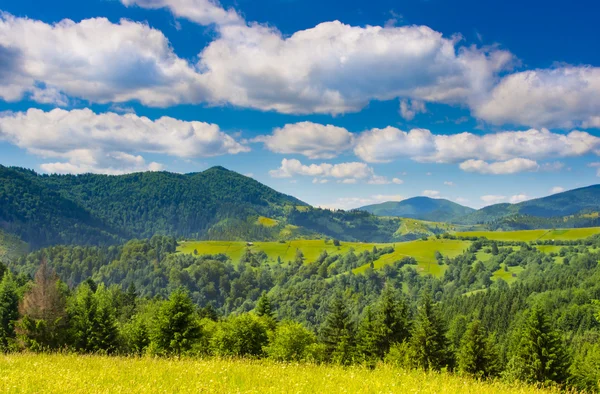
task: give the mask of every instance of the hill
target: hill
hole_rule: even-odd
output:
[[[467,215],[476,210],[461,205],[445,199],[436,199],[425,197],[416,197],[397,202],[391,201],[362,207],[358,209],[380,216],[392,216],[417,219],[430,221],[445,222]]]
[[[314,208],[296,198],[278,192],[252,179],[221,167],[214,167],[200,173],[180,174],[165,172],[149,172],[115,176],[91,174],[77,175],[41,175],[27,169],[0,167],[0,229],[15,235],[35,248],[56,244],[102,245],[115,243],[134,238],[147,238],[157,234],[196,239],[256,241],[330,237],[348,241],[388,242],[414,238],[402,232],[397,233],[401,223],[399,219],[382,218],[360,211],[333,211]]]
[[[594,185],[572,190],[515,204],[502,203],[489,206],[455,219],[454,223],[473,224],[481,223],[490,225],[492,229],[531,229],[561,227],[590,227],[599,225],[598,211],[600,211],[600,185]]]

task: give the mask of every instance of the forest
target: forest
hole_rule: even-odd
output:
[[[600,376],[600,270],[600,235],[573,241],[501,242],[472,237],[469,249],[457,257],[436,256],[450,268],[439,278],[417,272],[415,260],[409,256],[376,270],[371,268],[357,275],[351,271],[394,251],[391,247],[340,255],[323,253],[314,261],[307,261],[299,249],[291,261],[267,262],[265,255],[247,250],[236,263],[224,255],[192,255],[176,253],[177,241],[172,237],[156,236],[112,246],[53,246],[29,253],[2,266],[3,278],[0,287],[0,345],[6,351],[69,351],[92,354],[211,357],[248,357],[287,361],[380,367],[387,364],[409,369],[442,370],[483,379],[500,379],[598,392]],[[521,266],[523,270],[512,284],[490,278],[495,270]],[[482,262],[477,256],[482,250],[493,256]],[[557,251],[546,254],[537,249],[550,245]]]

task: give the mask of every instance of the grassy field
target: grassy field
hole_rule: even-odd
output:
[[[384,255],[378,260],[374,262],[375,267],[379,268],[392,263],[405,257],[414,257],[419,264],[417,269],[420,273],[441,276],[444,272],[447,266],[440,266],[435,259],[435,252],[438,251],[445,256],[454,257],[462,253],[470,245],[469,241],[448,240],[431,238],[426,241],[421,240],[391,244],[358,243],[342,242],[339,248],[333,245],[331,241],[327,243],[323,240],[300,240],[283,243],[275,242],[255,242],[250,248],[253,252],[264,251],[271,261],[276,261],[279,256],[283,261],[294,260],[297,248],[302,251],[308,263],[315,261],[324,249],[330,254],[346,254],[353,248],[357,253],[367,250],[372,250],[374,245],[378,247],[393,246],[395,250],[393,253]],[[178,250],[183,253],[193,253],[194,249],[200,254],[211,254],[224,253],[231,257],[233,262],[237,262],[248,246],[245,242],[211,241],[193,241],[181,243]],[[355,270],[356,273],[362,272],[369,267],[366,265]]]
[[[508,267],[508,273],[503,267],[494,272],[491,278],[493,281],[498,279],[502,279],[510,284],[517,280],[518,275],[525,269],[520,266]]]
[[[329,365],[295,364],[282,364],[265,361],[231,360],[200,360],[184,359],[178,360],[143,358],[115,358],[96,356],[15,354],[0,356],[0,386],[5,393],[206,393],[429,393],[547,393],[552,392],[524,385],[509,385],[499,382],[483,382],[443,373],[408,371],[383,365],[373,370],[360,367],[347,368]]]
[[[551,240],[572,240],[585,238],[600,233],[600,227],[596,227],[592,228],[563,229],[549,230],[536,230],[508,231],[504,232],[500,231],[486,231],[464,232],[458,232],[454,234],[458,236],[481,237],[485,237],[491,240],[506,241],[522,241]]]

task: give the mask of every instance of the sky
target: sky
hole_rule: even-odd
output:
[[[142,171],[198,172],[219,164],[318,207],[347,209],[420,195],[443,198],[476,208],[501,202],[514,203],[600,182],[600,25],[596,21],[600,6],[596,0],[483,2],[479,0],[345,0],[101,0],[0,0],[0,165],[27,167],[41,173],[94,173],[119,174]]]

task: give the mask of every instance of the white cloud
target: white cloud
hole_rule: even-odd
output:
[[[452,187],[457,186],[451,181],[444,181],[444,185]]]
[[[342,209],[347,210],[354,209],[365,206],[389,201],[401,201],[405,199],[405,197],[401,195],[374,195],[367,197],[347,197],[339,198],[332,203],[328,204],[322,204],[318,206],[322,208],[333,209]]]
[[[493,90],[488,98],[477,103],[474,107],[474,114],[478,117],[493,124],[522,124],[537,127],[598,127],[599,123],[598,115],[600,111],[600,67],[562,67],[553,69],[540,69],[521,72],[506,76]]]
[[[393,178],[392,181],[392,183],[397,184],[399,185],[404,183],[405,182],[401,179],[397,178]]]
[[[408,121],[413,120],[416,115],[420,113],[426,113],[426,107],[424,101],[414,100],[402,99],[400,102],[400,113],[403,118]]]
[[[269,172],[270,176],[276,178],[290,178],[296,176],[310,176],[316,179],[329,178],[335,178],[341,183],[351,184],[355,183],[359,180],[378,185],[391,183],[384,177],[374,174],[374,170],[365,163],[357,162],[350,162],[335,164],[326,163],[305,165],[296,159],[283,159],[279,168]]]
[[[200,122],[187,122],[167,117],[162,117],[154,121],[134,114],[96,113],[88,109],[66,111],[58,108],[48,112],[36,109],[30,109],[26,112],[5,112],[0,115],[0,140],[5,140],[38,156],[48,159],[58,159],[67,161],[46,164],[41,168],[49,172],[102,172],[107,173],[128,172],[160,168],[154,163],[146,164],[138,152],[163,154],[184,158],[206,157],[244,152],[250,150],[219,129],[217,125]]]
[[[167,8],[177,17],[185,18],[202,25],[219,24],[217,25],[238,24],[244,23],[243,20],[234,9],[225,10],[217,1],[207,0],[119,0],[126,6],[131,6],[136,5],[140,7],[150,9]]]
[[[0,98],[9,101],[17,101],[27,96],[38,102],[66,105],[68,100],[66,96],[102,103],[138,100],[145,105],[156,106],[166,106],[184,102],[200,102],[209,98],[208,92],[201,82],[200,76],[195,67],[176,55],[163,33],[144,24],[125,20],[115,24],[104,18],[87,19],[77,23],[67,19],[52,25],[40,21],[15,17],[6,13],[0,13],[0,61],[3,69],[0,73]]]
[[[527,200],[531,198],[530,197],[524,194],[517,194],[519,195],[514,195],[509,198],[509,202],[513,204],[519,203]]]
[[[491,164],[481,160],[467,160],[459,165],[460,169],[467,172],[475,172],[483,174],[492,174],[496,175],[501,174],[514,174],[520,172],[537,170],[540,166],[536,162],[528,159],[518,158],[507,160],[507,161],[491,163]]]
[[[323,184],[328,183],[328,179],[320,178],[322,179],[316,178],[314,178],[312,182],[314,184]]]
[[[480,197],[483,202],[487,205],[497,204],[498,203],[505,202],[507,198],[506,196],[498,195],[485,195]]]
[[[422,195],[432,198],[440,198],[440,191],[434,190],[423,190]]]
[[[503,161],[519,158],[524,158],[534,160],[541,160],[550,158],[579,156],[597,152],[600,148],[600,138],[585,132],[573,131],[567,134],[552,133],[548,129],[520,131],[506,131],[488,134],[482,136],[466,132],[452,135],[436,135],[425,129],[413,129],[407,132],[391,127],[383,129],[374,129],[361,133],[358,137],[354,151],[356,155],[366,162],[388,162],[400,158],[408,158],[421,162],[453,163],[471,159],[484,160]]]
[[[553,194],[555,194],[560,193],[565,191],[565,188],[564,188],[560,186],[555,186],[549,191]]]
[[[288,124],[281,128],[276,128],[271,135],[265,135],[254,138],[252,142],[263,142],[266,148],[275,153],[290,154],[301,154],[312,159],[327,159],[335,157],[340,153],[351,148],[354,140],[352,133],[344,128],[328,125],[323,125],[310,122],[302,122],[294,124]]]

